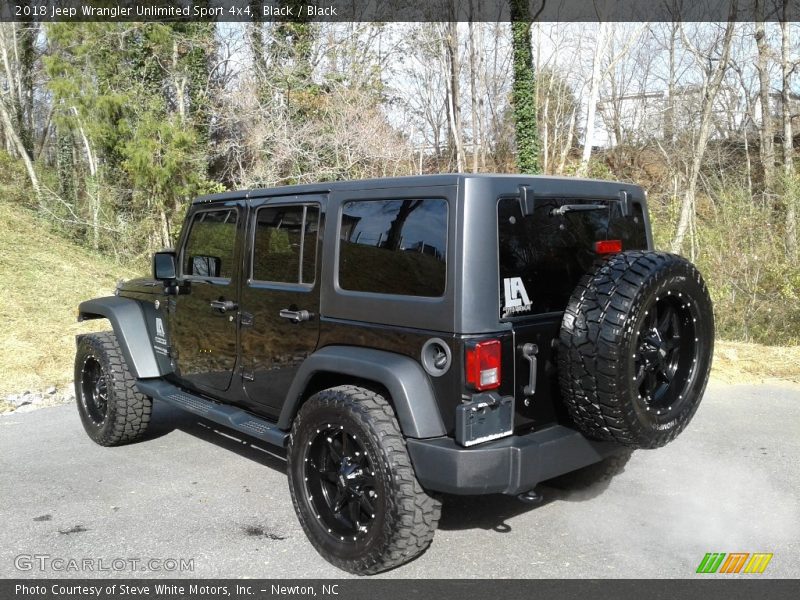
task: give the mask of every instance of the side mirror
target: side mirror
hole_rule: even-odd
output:
[[[160,251],[153,254],[153,277],[158,280],[166,282],[173,282],[177,277],[177,260],[175,251]]]

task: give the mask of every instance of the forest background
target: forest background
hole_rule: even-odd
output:
[[[44,23],[32,22],[0,23],[0,246],[3,283],[16,310],[0,340],[0,348],[9,359],[0,367],[3,393],[69,380],[75,302],[99,292],[107,294],[115,279],[146,273],[152,251],[175,244],[187,206],[196,195],[224,190],[320,181],[448,172],[499,172],[586,176],[635,182],[647,188],[657,248],[683,254],[698,264],[709,284],[715,304],[718,337],[729,342],[721,357],[760,359],[766,373],[797,380],[800,360],[800,274],[798,242],[800,103],[797,84],[800,61],[800,25],[792,22],[659,23],[533,23],[523,1],[511,0],[511,23]],[[780,347],[770,354],[745,344],[752,342]],[[42,293],[53,299],[42,311]]]

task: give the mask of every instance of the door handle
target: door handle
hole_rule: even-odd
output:
[[[306,310],[298,310],[282,309],[279,313],[280,317],[290,320],[293,322],[298,323],[309,320],[313,317],[313,313]]]
[[[228,300],[219,300],[210,302],[210,307],[221,312],[226,312],[233,311],[238,309],[238,303]]]

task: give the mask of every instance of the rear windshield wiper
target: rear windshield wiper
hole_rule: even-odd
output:
[[[585,211],[604,210],[608,208],[608,205],[600,204],[566,204],[550,211],[550,214],[554,216],[561,216],[568,212],[579,211]]]

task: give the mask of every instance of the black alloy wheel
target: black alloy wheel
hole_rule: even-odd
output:
[[[355,542],[367,535],[375,519],[376,507],[379,497],[375,483],[375,469],[356,433],[342,425],[327,424],[324,428],[319,429],[309,443],[304,457],[305,471],[305,491],[317,518],[330,535],[342,542]]]
[[[108,413],[108,384],[107,377],[100,363],[95,356],[91,355],[84,360],[81,376],[81,385],[82,391],[81,398],[87,415],[95,425],[101,425],[106,420]]]
[[[654,411],[658,415],[671,411],[674,405],[682,401],[685,382],[690,379],[692,369],[696,363],[698,347],[695,343],[695,329],[689,305],[682,303],[682,293],[673,295],[669,290],[664,298],[656,298],[655,302],[647,312],[643,328],[639,332],[635,347],[634,362],[634,384],[638,390],[638,397],[647,411]]]

